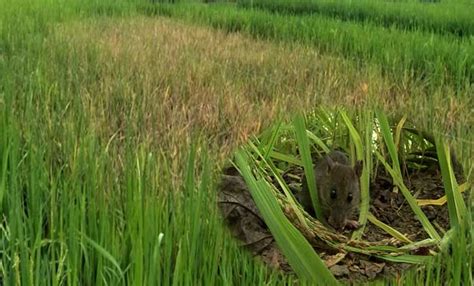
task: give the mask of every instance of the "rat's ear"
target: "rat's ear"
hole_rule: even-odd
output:
[[[334,169],[334,167],[336,163],[334,161],[330,156],[326,156],[327,166],[327,168],[328,174],[333,167]]]
[[[363,162],[362,160],[358,160],[355,165],[354,167],[354,171],[357,176],[358,177],[360,178],[362,173],[363,167]]]

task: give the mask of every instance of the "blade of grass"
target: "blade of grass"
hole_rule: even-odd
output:
[[[270,157],[275,159],[299,166],[303,166],[303,165],[302,161],[295,157],[290,155],[281,153],[277,151],[271,151],[270,153]]]
[[[253,142],[249,142],[248,146],[255,152],[262,161],[264,166],[263,167],[261,163],[258,167],[262,173],[267,174],[268,170],[265,167],[265,165],[276,179],[279,185],[282,189],[289,203],[292,207],[299,221],[303,226],[307,227],[307,224],[302,213],[298,207],[295,199],[288,186],[281,175],[280,171],[278,169],[275,165],[272,160],[268,160],[264,158],[261,151],[259,147],[256,146]],[[253,156],[252,158],[255,162],[257,161]]]
[[[397,263],[422,264],[424,264],[433,258],[430,256],[410,255],[398,255],[396,256],[376,256],[376,257],[389,261]]]
[[[437,199],[417,199],[417,202],[419,206],[433,205],[440,206],[444,205],[447,201],[447,196],[445,195]],[[462,193],[468,188],[470,187],[469,183],[467,182],[464,183],[458,186],[459,192]]]
[[[404,184],[397,152],[389,125],[388,120],[385,114],[377,110],[377,118],[380,125],[380,129],[386,146],[389,152],[392,162],[392,166],[391,168],[379,152],[376,152],[377,156],[391,175],[394,181],[399,188],[412,209],[422,224],[425,230],[430,236],[430,237],[439,241],[440,237],[426,216],[421,209],[417,204],[415,199]]]
[[[437,245],[439,243],[435,240],[431,239],[424,239],[424,240],[412,242],[412,243],[399,247],[400,250],[409,250],[411,251],[417,249],[421,247],[429,247]]]
[[[397,149],[398,151],[400,147],[401,134],[403,129],[403,127],[407,119],[407,117],[408,116],[404,115],[397,125],[396,131],[395,134],[394,142]]]
[[[439,241],[441,238],[434,228],[433,226],[417,204],[415,199],[403,182],[403,180],[400,173],[398,173],[393,169],[389,165],[378,151],[375,152],[379,160],[390,174],[393,178],[394,182],[402,192],[406,200],[416,215],[418,219],[422,224],[425,230],[430,236],[432,238]]]
[[[345,245],[347,246],[343,246],[344,250],[362,254],[373,256],[389,261],[405,263],[416,264],[422,264],[426,262],[431,257],[427,256],[423,256],[406,254],[400,254],[400,250],[391,246],[370,246],[363,249],[350,246]],[[384,255],[372,253],[375,250],[386,252],[388,251],[389,253]]]
[[[369,212],[367,217],[369,221],[397,239],[404,242],[408,243],[412,243],[413,242],[404,235],[395,229],[379,220],[371,213]]]
[[[310,151],[309,142],[306,131],[306,128],[303,115],[300,114],[295,117],[293,123],[301,159],[303,163],[306,180],[310,194],[311,199],[314,210],[318,219],[322,219],[322,211],[320,207],[319,199],[317,193],[316,180],[312,160]]]
[[[361,137],[357,131],[349,118],[346,113],[347,112],[340,110],[340,114],[344,122],[349,130],[349,132],[354,143],[356,148],[356,156],[358,160],[363,160],[363,149]]]
[[[442,175],[443,182],[447,199],[449,215],[451,227],[459,225],[466,215],[467,210],[461,195],[460,194],[459,187],[456,181],[451,163],[450,150],[448,144],[444,142],[442,138],[438,137],[435,140],[439,163]]]
[[[122,281],[125,281],[124,274],[119,264],[116,260],[106,249],[84,234],[82,234],[82,236],[86,242],[87,242],[95,249],[107,260],[114,266],[119,276]]]
[[[3,213],[3,199],[5,196],[7,188],[6,189],[7,175],[8,161],[10,146],[12,145],[8,144],[7,143],[6,149],[2,155],[2,167],[0,175],[1,175],[0,180],[0,213]]]
[[[340,113],[343,120],[349,130],[351,137],[353,143],[354,143],[356,151],[356,159],[364,162],[360,182],[361,200],[360,204],[359,223],[361,227],[357,230],[353,232],[352,237],[353,239],[357,239],[361,237],[365,228],[366,223],[369,210],[369,202],[370,198],[369,189],[370,178],[369,177],[370,171],[367,165],[364,161],[369,161],[364,159],[364,152],[361,138],[345,111],[341,111]]]
[[[272,128],[272,131],[270,141],[265,148],[264,158],[267,159],[268,159],[273,150],[273,148],[276,142],[276,140],[278,137],[278,136],[282,122],[279,120],[274,128]]]
[[[283,213],[278,203],[272,194],[268,183],[262,180],[256,180],[252,173],[248,164],[248,158],[243,151],[238,151],[235,156],[237,165],[248,186],[254,200],[266,223],[274,236],[277,243],[284,254],[288,261],[299,277],[304,278],[312,282],[319,282],[322,280],[331,285],[338,285],[337,281],[332,274],[326,267],[323,262],[314,251],[311,246],[296,228],[291,224]]]
[[[378,111],[376,113],[378,121],[380,126],[381,132],[383,137],[391,159],[393,168],[396,172],[396,173],[401,175],[400,164],[398,158],[397,152],[393,139],[389,125],[387,117],[382,112]]]
[[[195,144],[191,144],[191,148],[189,152],[185,177],[185,187],[187,192],[192,192],[194,188],[195,177],[194,174],[195,168],[194,168],[196,152],[196,148]]]
[[[306,134],[309,139],[310,139],[317,145],[326,153],[329,153],[330,151],[330,150],[324,142],[317,136],[312,132],[308,130],[306,130]]]

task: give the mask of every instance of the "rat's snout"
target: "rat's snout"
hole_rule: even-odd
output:
[[[337,210],[333,210],[330,215],[328,219],[328,223],[337,230],[342,230],[344,227],[346,222],[346,218],[341,212]]]

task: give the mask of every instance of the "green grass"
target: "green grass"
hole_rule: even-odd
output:
[[[396,1],[376,1],[372,0],[358,1],[353,1],[345,0],[341,1],[327,0],[299,0],[295,1],[281,0],[240,0],[236,3],[242,7],[263,9],[278,13],[298,15],[311,14],[319,14],[340,19],[346,21],[360,22],[364,23],[368,22],[385,27],[396,27],[400,29],[424,31],[440,34],[452,34],[461,37],[468,37],[474,34],[474,21],[472,17],[474,10],[472,3],[453,2],[433,4],[411,1],[409,3]]]
[[[398,80],[382,75],[376,66],[360,67],[350,60],[294,43],[277,43],[213,31],[166,19],[143,17],[143,1],[118,1],[0,0],[0,284],[7,285],[121,285],[167,284],[242,285],[294,283],[298,278],[273,272],[254,260],[232,240],[217,209],[215,188],[220,169],[235,148],[280,117],[289,117],[294,111],[312,107],[318,104],[374,107],[378,106],[390,114],[402,108],[423,127],[451,135],[465,169],[470,176],[472,152],[472,89],[463,85],[461,90],[442,81],[430,92],[408,72],[405,78]],[[467,247],[472,247],[472,242],[465,236],[452,244],[453,257],[433,261],[429,271],[408,272],[402,279],[406,285],[417,281],[440,282],[446,270],[455,270],[453,278],[469,282],[469,274],[459,264]],[[465,71],[457,80],[464,84],[470,80]],[[175,7],[185,12],[195,8]],[[332,136],[347,136],[341,130]],[[368,82],[368,92],[360,86]],[[447,116],[435,117],[438,111]]]
[[[386,28],[370,23],[352,23],[320,15],[303,16],[277,15],[267,11],[242,9],[227,5],[178,4],[172,5],[163,4],[151,6],[146,9],[149,13],[180,18],[232,32],[238,31],[248,33],[257,38],[300,43],[313,46],[322,53],[345,57],[355,62],[362,67],[372,64],[381,68],[383,73],[389,74],[395,80],[400,81],[407,77],[413,78],[421,81],[428,86],[437,87],[450,84],[460,90],[470,86],[474,80],[474,43],[470,37],[462,39],[452,36],[443,36],[426,33],[422,31],[403,31],[394,27]]]

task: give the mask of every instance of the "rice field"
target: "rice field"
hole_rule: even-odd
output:
[[[158,3],[146,0],[63,1],[59,0],[0,0],[0,285],[207,285],[314,284],[311,277],[281,273],[268,267],[240,246],[224,224],[217,202],[217,188],[222,168],[228,164],[238,148],[266,134],[279,122],[291,122],[296,114],[321,108],[329,112],[343,108],[354,122],[363,112],[375,110],[387,116],[391,125],[399,122],[404,115],[421,130],[426,130],[453,146],[468,182],[472,182],[474,127],[474,46],[469,15],[474,9],[470,2],[441,1],[442,7],[457,7],[449,10],[436,7],[437,3],[364,1],[355,8],[348,2],[315,1],[301,2],[317,10],[267,7],[291,7],[282,2],[253,1],[254,9],[244,3]],[[424,268],[408,270],[395,281],[400,284],[472,284],[472,194],[467,201],[463,231],[454,232],[450,252],[431,259]],[[338,128],[339,142],[356,150],[347,131]],[[411,7],[422,10],[411,24],[404,16],[393,18],[394,13],[410,15]],[[321,125],[314,118],[306,121],[308,129]],[[393,8],[373,11],[365,7],[384,7],[384,2]],[[357,17],[347,14],[353,9],[359,9]],[[360,133],[365,125],[357,120]],[[384,285],[384,279],[370,283]]]
[[[471,3],[460,1],[438,1],[439,3],[432,5],[428,5],[422,1],[355,1],[311,0],[285,1],[286,0],[241,0],[237,2],[240,7],[253,8],[257,8],[271,11],[275,13],[299,15],[302,14],[318,14],[340,19],[346,21],[351,21],[359,23],[373,23],[378,26],[387,27],[395,27],[402,30],[422,31],[431,32],[436,34],[447,35],[451,34],[460,37],[470,37],[473,33],[473,23],[471,17],[472,8]]]
[[[469,87],[473,81],[474,43],[471,37],[461,38],[451,35],[440,35],[419,30],[409,31],[399,29],[394,26],[385,27],[369,22],[359,23],[342,19],[329,17],[325,15],[298,15],[276,14],[263,10],[253,10],[235,8],[229,9],[228,5],[213,5],[209,7],[201,5],[192,5],[186,4],[181,8],[179,4],[153,6],[148,10],[154,14],[176,17],[222,29],[232,32],[241,31],[259,38],[293,42],[314,46],[321,52],[349,59],[361,66],[377,66],[383,72],[400,81],[409,80],[418,80],[430,86],[450,85],[458,89]]]

